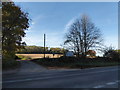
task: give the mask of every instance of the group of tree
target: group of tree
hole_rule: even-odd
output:
[[[44,52],[44,47],[38,46],[24,46],[24,48],[20,49],[17,51],[16,52],[16,53],[21,54],[41,54],[45,53],[48,54],[64,54],[65,56],[66,52],[70,51],[69,50],[62,48],[55,48],[51,47],[53,48],[45,47],[45,51]],[[93,50],[88,50],[87,55],[89,57],[95,57],[96,56],[96,52]],[[74,54],[75,54],[75,53],[74,52]]]
[[[45,51],[44,52],[44,47],[38,46],[24,46],[24,48],[18,50],[16,53],[20,53],[25,54],[26,53],[30,53],[39,54],[37,53],[41,54],[44,53],[48,54],[52,53],[50,54],[62,54],[66,52],[67,50],[63,48],[53,48],[45,47]]]
[[[104,52],[103,57],[111,58],[115,60],[119,60],[120,58],[120,50],[115,50],[115,48],[111,46],[107,47],[102,51]]]

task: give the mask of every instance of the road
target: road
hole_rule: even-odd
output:
[[[111,67],[102,67],[98,68],[84,69],[80,70],[82,69],[60,70],[54,70],[39,72],[29,73],[21,74],[7,75],[3,75],[3,80],[2,85],[3,83],[3,88],[118,88],[118,83],[120,80],[118,80],[118,68],[117,66],[113,66]]]

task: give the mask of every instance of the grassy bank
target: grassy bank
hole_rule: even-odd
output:
[[[21,59],[17,57],[14,59],[12,59],[2,60],[2,70],[6,70],[15,69],[20,67],[20,62],[15,60],[17,59]]]
[[[11,61],[6,61],[2,62],[2,69],[4,70],[15,69],[20,67],[20,62],[18,61],[13,60]]]
[[[89,58],[85,59],[79,58],[72,57],[68,58],[55,58],[51,59],[51,58],[40,59],[36,59],[32,60],[34,62],[49,68],[87,68],[96,67],[100,67],[111,66],[120,65],[120,61],[119,63],[118,60],[114,60],[109,58]]]

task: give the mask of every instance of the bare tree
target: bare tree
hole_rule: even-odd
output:
[[[91,22],[88,16],[84,15],[81,16],[83,17],[75,19],[71,25],[70,25],[68,29],[70,31],[66,34],[65,38],[67,39],[64,41],[64,45],[65,45],[70,48],[74,50],[77,54],[78,58],[80,54],[85,57],[86,57],[87,52],[90,48],[97,47],[99,46],[103,39],[101,37],[101,33],[99,29],[94,25],[95,24]]]

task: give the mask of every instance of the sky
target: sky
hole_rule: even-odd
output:
[[[118,47],[118,3],[116,2],[76,2],[78,3],[72,2],[16,2],[15,4],[21,7],[24,12],[28,12],[31,19],[30,23],[30,27],[26,31],[26,37],[23,38],[23,42],[24,40],[28,46],[29,45],[43,46],[43,34],[46,34],[46,46],[49,47],[61,47],[61,46],[63,43],[65,35],[66,32],[67,34],[67,28],[68,26],[74,18],[81,16],[83,14],[85,14],[89,16],[91,20],[100,30],[103,35],[104,42],[103,43],[107,46],[112,46],[116,48]]]

